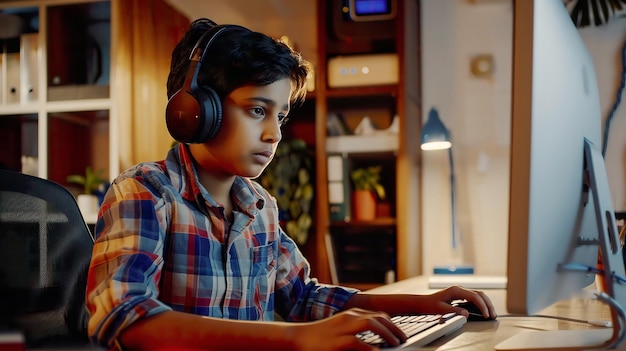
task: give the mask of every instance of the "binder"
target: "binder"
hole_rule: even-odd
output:
[[[20,68],[21,72],[20,77],[20,103],[25,104],[31,102],[36,102],[38,97],[38,54],[38,33],[29,33],[21,35],[20,56]]]
[[[348,171],[348,163],[347,158],[340,154],[329,154],[327,158],[328,187],[329,216],[331,221],[349,221],[351,216],[350,195],[350,183]]]
[[[18,104],[20,101],[20,53],[5,53],[6,61],[6,77],[5,102],[8,104]]]

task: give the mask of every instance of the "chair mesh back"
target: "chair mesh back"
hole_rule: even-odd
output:
[[[65,188],[53,182],[15,172],[0,170],[0,330],[19,330],[24,333],[28,346],[60,345],[86,341],[86,325],[87,315],[84,307],[86,275],[93,245],[93,239],[81,215],[74,198]]]

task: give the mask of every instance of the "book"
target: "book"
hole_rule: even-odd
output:
[[[340,154],[330,154],[327,159],[328,185],[329,216],[332,221],[349,221],[351,216],[350,195],[350,187],[349,180],[347,159]]]

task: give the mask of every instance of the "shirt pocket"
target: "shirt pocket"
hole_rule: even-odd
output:
[[[270,272],[275,274],[276,266],[276,259],[275,255],[274,242],[267,245],[252,247],[253,266],[252,269],[252,276],[268,275]]]
[[[268,306],[273,306],[273,303],[268,303],[273,296],[276,276],[276,267],[275,246],[273,242],[267,245],[252,247],[252,254],[253,260],[249,291],[252,292],[253,303],[256,307],[259,314],[259,319],[271,319],[273,316],[273,310],[268,310]]]

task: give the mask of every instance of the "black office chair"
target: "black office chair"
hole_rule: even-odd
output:
[[[54,182],[12,171],[0,170],[0,330],[21,331],[29,348],[88,344],[86,329],[87,315],[84,304],[87,271],[93,248],[93,238],[81,214],[73,196],[62,186]]]

